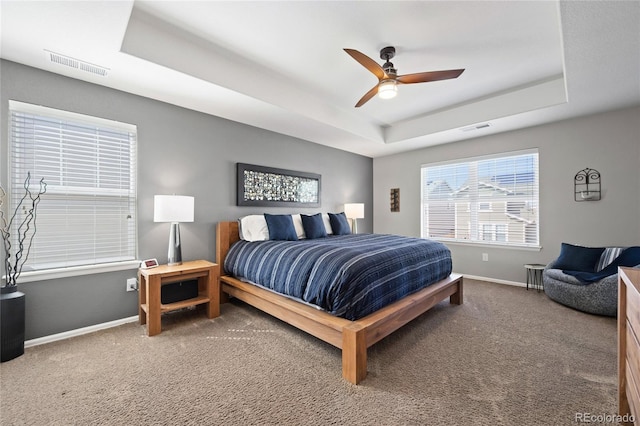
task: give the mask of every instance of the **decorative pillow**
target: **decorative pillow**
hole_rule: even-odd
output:
[[[560,256],[558,257],[555,268],[564,270],[590,272],[595,272],[596,267],[601,256],[605,248],[592,248],[572,245],[566,243],[562,243]]]
[[[308,239],[322,238],[327,236],[327,235],[321,212],[314,215],[301,215],[302,222],[304,229],[305,234]]]
[[[596,267],[596,273],[602,270],[610,264],[620,255],[623,250],[623,247],[606,247],[600,258]]]
[[[328,213],[332,229],[334,235],[346,235],[351,234],[351,230],[348,222],[344,212],[336,214]]]
[[[273,215],[265,213],[264,216],[267,224],[270,240],[285,240],[294,241],[298,240],[296,232],[291,215]]]
[[[305,229],[304,229],[302,220],[300,214],[293,214],[295,215],[291,215],[296,233],[298,239],[304,239],[305,237]]]
[[[241,240],[252,241],[265,241],[269,239],[269,232],[264,215],[249,215],[239,219],[239,232]]]

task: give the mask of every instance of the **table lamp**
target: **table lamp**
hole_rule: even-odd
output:
[[[170,222],[171,224],[169,239],[168,254],[168,265],[180,265],[182,262],[180,232],[179,227],[180,222],[194,222],[194,197],[190,196],[168,195],[154,195],[154,222]]]
[[[357,219],[364,218],[364,203],[347,203],[344,206],[345,217],[352,219],[352,232],[357,235]]]

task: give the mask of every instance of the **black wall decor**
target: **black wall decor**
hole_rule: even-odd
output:
[[[577,173],[574,178],[574,197],[575,201],[596,201],[601,199],[601,177],[599,172],[595,169],[585,168]]]
[[[321,190],[321,175],[317,174],[248,164],[237,163],[237,206],[271,206],[282,207],[286,206],[307,207],[318,207],[322,204],[320,200]]]

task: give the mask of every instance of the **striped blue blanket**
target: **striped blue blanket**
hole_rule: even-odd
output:
[[[361,318],[420,289],[446,278],[453,271],[450,250],[441,243],[429,240],[381,234],[354,234],[307,240],[289,241],[262,241],[256,242],[238,241],[232,245],[224,263],[225,273],[317,307],[333,315],[352,320]]]

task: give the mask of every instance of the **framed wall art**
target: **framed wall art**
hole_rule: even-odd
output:
[[[246,206],[283,207],[287,206],[304,207],[320,207],[321,175],[317,174],[269,167],[241,163],[237,163],[237,206]]]
[[[393,212],[399,212],[400,210],[400,189],[398,188],[392,188],[390,191],[390,211]]]

